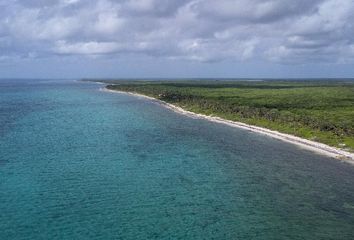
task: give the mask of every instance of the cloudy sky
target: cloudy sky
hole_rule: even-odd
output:
[[[273,77],[354,77],[354,0],[119,0],[0,0],[0,78],[13,77],[46,77],[65,78],[88,77]]]

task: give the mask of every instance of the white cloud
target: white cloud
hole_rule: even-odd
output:
[[[225,60],[246,61],[250,59],[261,59],[265,61],[290,62],[323,61],[347,61],[353,58],[354,13],[354,2],[350,0],[316,0],[312,1],[272,0],[134,0],[113,1],[109,0],[86,1],[74,0],[30,0],[0,1],[0,39],[0,43],[1,55],[15,55],[36,57],[61,54],[78,55],[107,55],[137,53],[164,58],[174,58],[198,61],[220,61]]]
[[[354,2],[350,0],[339,1],[335,0],[327,0],[318,5],[318,8],[316,12],[310,15],[305,15],[298,18],[290,25],[286,31],[286,37],[284,38],[280,47],[275,47],[267,51],[268,56],[271,55],[271,58],[280,61],[296,61],[300,62],[307,61],[343,61],[344,58],[351,58],[350,54],[344,53],[349,51],[350,46],[354,41],[352,37],[354,34],[354,17],[352,13],[354,12]]]
[[[92,55],[96,55],[107,54],[112,53],[118,51],[121,47],[118,43],[112,42],[93,42],[95,41],[88,42],[84,42],[68,43],[65,41],[57,41],[53,50],[57,53],[62,54],[73,54]]]
[[[113,34],[117,32],[123,25],[125,21],[117,16],[117,14],[115,13],[105,12],[107,13],[100,13],[97,18],[97,20],[94,25],[94,28],[97,33],[102,34]]]
[[[292,17],[294,15],[301,14],[305,14],[314,10],[319,0],[314,0],[310,1],[304,0],[298,0],[296,1],[288,0],[221,0],[217,1],[211,0],[204,0],[196,2],[195,9],[202,16],[225,20],[251,22],[262,22],[262,23],[275,21],[284,18]]]

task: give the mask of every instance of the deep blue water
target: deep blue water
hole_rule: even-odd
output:
[[[0,239],[194,239],[354,239],[354,167],[340,161],[328,158],[271,138],[215,123],[179,115],[151,101],[123,94],[115,94],[98,91],[100,85],[67,81],[17,81],[0,81]]]

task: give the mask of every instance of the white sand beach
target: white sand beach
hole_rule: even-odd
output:
[[[329,157],[335,158],[339,160],[347,162],[354,165],[354,154],[344,150],[321,143],[305,139],[291,135],[272,130],[243,123],[224,119],[218,117],[199,114],[185,110],[182,108],[166,102],[144,95],[132,92],[126,92],[122,91],[110,90],[106,88],[102,88],[99,90],[113,93],[117,93],[133,95],[139,97],[151,100],[158,103],[163,106],[173,111],[190,117],[209,120],[210,121],[228,125],[228,126],[240,128],[253,132],[260,134],[266,135],[270,137],[294,144],[298,146]]]

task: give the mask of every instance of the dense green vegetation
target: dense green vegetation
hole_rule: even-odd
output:
[[[109,83],[108,89],[141,93],[177,105],[194,112],[217,116],[231,120],[239,121],[295,135],[353,151],[354,147],[354,81],[349,80],[333,81],[328,80],[286,81],[273,80],[261,81],[215,81],[211,80],[177,81],[116,81],[110,80],[104,82]]]

